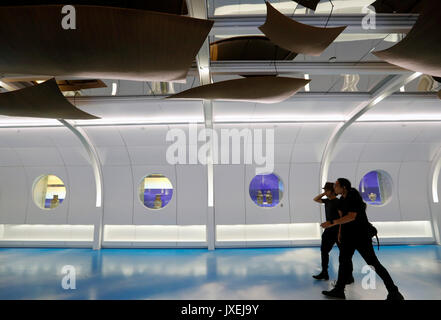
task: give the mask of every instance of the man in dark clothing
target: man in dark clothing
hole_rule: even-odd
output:
[[[313,278],[320,280],[329,280],[328,270],[329,258],[329,253],[332,249],[335,243],[340,249],[340,245],[338,240],[339,230],[339,226],[336,226],[325,229],[322,235],[321,248],[321,253],[322,271],[317,275],[313,275]],[[327,182],[323,188],[324,192],[313,199],[316,203],[322,203],[325,205],[325,209],[326,221],[332,222],[340,218],[340,216],[338,212],[339,200],[336,196],[334,189],[334,184],[331,182]],[[350,267],[350,275],[345,284],[350,284],[354,282],[354,279],[352,275],[352,264]],[[328,199],[322,199],[325,195]]]
[[[341,244],[339,262],[339,271],[337,283],[333,289],[329,291],[323,291],[322,293],[327,296],[337,298],[345,298],[344,290],[345,286],[345,280],[351,270],[351,259],[356,249],[366,262],[373,267],[378,275],[383,281],[388,291],[387,300],[403,300],[404,298],[398,290],[387,270],[381,264],[376,256],[368,230],[369,224],[366,212],[366,206],[359,193],[356,189],[352,188],[349,180],[343,178],[339,178],[334,185],[335,192],[342,195],[339,202],[339,207],[342,217],[332,222],[326,222],[321,225],[324,229],[337,225],[341,225]]]

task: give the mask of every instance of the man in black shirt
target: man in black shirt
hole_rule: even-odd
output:
[[[340,245],[338,240],[339,228],[338,226],[336,226],[325,229],[322,235],[321,248],[321,253],[322,271],[317,275],[313,275],[313,278],[320,280],[329,280],[328,270],[329,258],[329,253],[332,249],[335,243],[340,249]],[[325,209],[326,221],[331,222],[340,218],[340,216],[338,212],[339,200],[336,196],[334,189],[334,183],[328,181],[323,188],[324,192],[313,199],[316,203],[322,203],[325,205]],[[352,277],[352,270],[346,284],[350,284],[354,282],[354,278]],[[322,199],[325,195],[328,199]]]
[[[336,285],[332,290],[321,292],[327,296],[337,298],[345,298],[344,290],[345,286],[345,280],[351,269],[350,265],[355,249],[359,252],[368,265],[372,266],[383,281],[388,291],[387,300],[402,300],[404,299],[388,272],[381,264],[376,256],[368,230],[369,224],[366,212],[366,205],[357,190],[351,187],[350,181],[344,178],[339,178],[334,185],[335,192],[342,195],[339,202],[339,207],[342,217],[332,222],[326,222],[321,225],[324,228],[334,227],[336,225],[341,225],[341,244],[339,262],[340,261],[338,279]]]

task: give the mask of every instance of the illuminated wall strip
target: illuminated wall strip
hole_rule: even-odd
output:
[[[371,99],[360,104],[349,116],[349,120],[337,126],[329,139],[323,153],[320,171],[320,186],[324,185],[328,178],[329,168],[332,158],[334,150],[340,138],[346,129],[368,111],[380,102],[398,90],[403,86],[418,78],[422,73],[417,72],[410,75],[392,77],[390,81],[387,82],[376,91]]]
[[[233,225],[217,225],[217,242],[223,242],[283,241],[294,241],[298,240],[309,241],[320,240],[320,225],[317,223],[293,223],[291,224],[259,224],[255,225],[251,224]],[[380,240],[382,239],[401,238],[418,238],[433,239],[433,233],[430,221],[391,221],[387,222],[371,222],[377,227]]]
[[[35,225],[25,224],[21,225],[15,224],[5,224],[0,226],[0,241],[18,241],[22,242],[41,241],[49,241],[54,242],[58,241],[93,242],[94,225]]]
[[[105,225],[104,230],[103,241],[107,243],[112,242],[182,242],[206,242],[206,225]]]

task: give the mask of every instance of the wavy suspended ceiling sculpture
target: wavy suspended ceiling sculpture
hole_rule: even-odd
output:
[[[427,1],[425,6],[417,21],[411,30],[405,38],[391,48],[382,51],[372,52],[375,56],[390,63],[406,69],[434,76],[441,77],[441,1],[437,0],[435,1]]]
[[[422,9],[422,5],[423,1],[419,0],[378,0],[370,4],[375,8],[375,12],[378,13],[418,13]]]
[[[76,30],[64,30],[61,25],[63,15],[61,13],[62,5],[48,6],[0,7],[0,37],[1,41],[0,60],[1,73],[46,75],[51,76],[74,76],[88,78],[133,80],[144,81],[183,81],[199,50],[213,25],[212,21],[149,11],[92,6],[76,6]]]
[[[18,90],[0,94],[0,114],[15,117],[35,117],[42,118],[65,119],[99,119],[99,117],[94,116],[83,111],[72,105],[62,94],[54,78],[43,83]]]
[[[131,9],[147,10],[172,14],[187,15],[188,13],[187,5],[185,0],[163,0],[157,1],[147,0],[1,0],[0,6],[24,6],[47,5],[80,5],[101,6],[122,8]]]
[[[297,3],[301,5],[306,8],[308,8],[315,11],[320,0],[292,0],[292,1]]]
[[[247,61],[252,60],[291,60],[295,58],[297,54],[273,44],[267,37],[261,36],[242,36],[240,37],[236,37],[219,40],[210,44],[210,55],[211,61],[243,60]]]
[[[262,103],[276,103],[281,102],[291,97],[300,89],[310,82],[310,80],[284,77],[262,76],[247,78],[223,81],[207,85],[196,87],[168,97],[166,99],[190,99],[188,100],[198,99],[253,102]]]
[[[278,11],[267,2],[266,1],[267,11],[267,15],[265,23],[261,26],[259,28],[271,41],[279,46],[291,51],[308,55],[317,56],[321,55],[326,48],[345,30],[346,26],[333,28],[327,28],[315,27],[300,23],[284,15]]]

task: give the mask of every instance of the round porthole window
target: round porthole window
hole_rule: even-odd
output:
[[[249,189],[250,196],[255,204],[261,207],[273,207],[277,206],[280,202],[283,196],[284,189],[282,181],[275,173],[268,174],[256,175],[251,181]]]
[[[165,207],[169,203],[172,198],[173,194],[173,188],[172,184],[168,178],[161,174],[152,174],[143,178],[140,184],[139,193],[140,200],[147,208],[152,209],[160,209]]]
[[[58,177],[54,175],[45,175],[38,178],[34,184],[33,189],[33,199],[35,203],[39,208],[47,210],[54,209],[61,205],[64,200],[66,196],[66,188],[62,180]]]
[[[369,204],[378,206],[385,205],[391,199],[392,193],[392,179],[390,175],[386,172],[381,170],[376,170],[367,173],[360,182],[359,186],[359,190],[361,194],[364,201]]]

